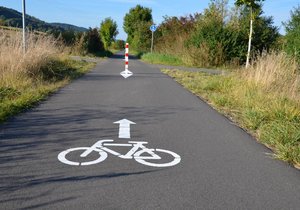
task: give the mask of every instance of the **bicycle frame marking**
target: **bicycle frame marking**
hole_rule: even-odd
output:
[[[81,165],[92,165],[104,161],[107,157],[109,153],[123,159],[134,159],[138,162],[145,165],[156,167],[167,167],[175,165],[179,163],[181,159],[179,155],[171,151],[160,149],[149,149],[143,145],[148,144],[148,142],[140,141],[128,141],[128,143],[121,144],[117,143],[111,143],[115,140],[99,140],[94,144],[90,147],[84,147],[72,148],[59,153],[58,158],[60,162],[70,165],[78,166]],[[66,159],[66,155],[70,152],[76,151],[77,150],[86,150],[79,157],[86,157],[93,152],[98,152],[100,156],[97,160],[82,163],[70,161],[71,160]],[[173,156],[174,160],[168,163],[162,163],[164,164],[156,163],[151,163],[146,160],[159,160],[163,159],[158,155],[154,152],[159,152],[166,153]],[[133,147],[124,155],[123,155],[107,147],[116,147],[114,146],[121,147]],[[142,156],[143,153],[148,153],[150,156]]]

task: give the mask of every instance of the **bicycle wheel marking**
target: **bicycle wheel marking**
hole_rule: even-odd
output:
[[[97,159],[93,161],[85,162],[82,163],[78,162],[71,161],[67,159],[66,160],[66,155],[71,152],[79,150],[81,150],[85,151],[89,149],[89,147],[80,147],[76,148],[72,148],[64,151],[58,154],[58,160],[62,162],[63,163],[70,165],[77,166],[81,165],[84,166],[91,165],[99,163],[103,161],[107,158],[107,153],[102,151],[99,151],[99,153],[100,157]]]
[[[169,167],[177,165],[181,160],[180,156],[174,152],[168,150],[160,149],[152,149],[145,146],[149,142],[140,141],[142,142],[136,141],[130,141],[124,144],[115,143],[117,144],[111,143],[114,141],[110,139],[108,140],[100,140],[90,147],[83,147],[71,148],[66,150],[59,153],[57,157],[59,161],[65,164],[73,166],[87,166],[97,164],[102,162],[108,157],[108,153],[112,155],[116,156],[122,159],[133,159],[137,162],[144,165],[154,167]],[[79,151],[82,150],[81,155],[77,158],[83,158],[87,157],[90,153],[98,153],[99,157],[95,160],[84,162],[73,161],[68,159],[68,154],[75,151]],[[127,153],[128,154],[121,154],[117,152],[112,149],[106,147],[131,147]],[[172,160],[166,163],[159,155],[160,152],[166,154],[172,158]],[[154,160],[156,162],[150,162]]]

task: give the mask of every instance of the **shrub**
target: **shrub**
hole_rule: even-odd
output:
[[[286,52],[297,57],[298,61],[300,61],[300,6],[296,7],[298,8],[294,8],[294,9],[291,13],[291,18],[286,24],[285,22],[286,36],[286,43],[285,48]]]
[[[99,52],[104,51],[104,46],[99,33],[97,29],[95,27],[94,29],[90,28],[88,31],[82,34],[78,34],[76,37],[76,43],[74,47],[74,51],[77,53],[84,55],[90,53],[95,53]]]

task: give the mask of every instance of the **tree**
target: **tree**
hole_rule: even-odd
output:
[[[90,27],[88,31],[83,33],[84,34],[78,34],[76,37],[76,43],[75,47],[76,51],[80,53],[80,54],[95,53],[99,52],[104,50],[102,42],[97,28],[92,29]]]
[[[100,30],[100,34],[102,41],[104,43],[104,47],[107,51],[108,48],[115,39],[118,33],[117,27],[117,23],[110,18],[106,18],[105,20],[101,22]]]
[[[151,25],[151,23],[149,22],[141,22],[137,27],[135,31],[134,32],[132,42],[132,47],[140,52],[146,52],[150,49],[151,45],[151,32],[149,29]]]
[[[126,14],[124,18],[124,22],[123,27],[128,36],[127,40],[130,44],[134,38],[134,34],[141,29],[141,25],[147,26],[145,25],[148,25],[143,23],[146,23],[151,22],[152,24],[152,10],[148,8],[138,5],[134,8],[131,8],[129,12],[129,13]]]
[[[292,55],[295,55],[298,59],[300,62],[300,6],[299,6],[292,11],[291,12],[291,18],[288,22],[284,24],[286,32],[286,44],[285,49],[287,52],[288,53]]]
[[[235,4],[238,6],[244,6],[250,10],[250,29],[249,36],[248,47],[246,63],[246,68],[248,68],[249,64],[251,48],[251,44],[253,31],[253,22],[256,16],[257,16],[257,12],[261,7],[261,2],[265,1],[263,0],[236,0]]]

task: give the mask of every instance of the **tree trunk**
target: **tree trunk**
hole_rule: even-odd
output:
[[[251,12],[250,27],[249,39],[248,46],[248,50],[247,54],[246,67],[247,68],[249,67],[249,63],[251,50],[251,45],[253,30],[253,15],[252,10],[251,8]]]

